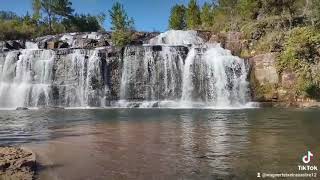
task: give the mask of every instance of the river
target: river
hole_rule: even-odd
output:
[[[319,165],[320,139],[320,110],[314,109],[287,109],[265,108],[225,110],[201,109],[163,109],[159,108],[149,109],[129,109],[111,108],[109,109],[78,109],[56,110],[36,110],[22,111],[0,110],[0,145],[14,145],[28,147],[36,153],[39,165],[37,177],[44,180],[59,179],[75,180],[90,179],[220,179],[252,179],[257,177],[257,173],[298,173],[298,165],[304,164],[301,159],[309,150],[315,155],[310,164]]]

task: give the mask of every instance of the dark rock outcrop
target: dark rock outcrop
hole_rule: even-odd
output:
[[[36,38],[34,41],[37,43],[39,48],[42,49],[48,49],[71,48],[93,48],[111,46],[113,45],[111,38],[111,32],[93,32],[89,33],[70,33],[55,35],[50,35]],[[145,43],[152,38],[158,35],[160,33],[152,32],[134,32],[132,38],[132,42],[129,44],[134,45],[141,45]]]
[[[17,40],[10,40],[6,41],[0,41],[0,52],[8,51],[13,50],[17,50],[26,48],[25,47],[25,41]]]
[[[17,107],[16,110],[20,111],[25,110],[30,110],[26,107]]]

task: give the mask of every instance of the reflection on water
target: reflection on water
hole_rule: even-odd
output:
[[[22,111],[0,111],[0,145],[17,145],[22,144],[35,151],[42,166],[39,173],[39,179],[66,179],[70,180],[89,179],[214,179],[218,178],[227,179],[242,179],[255,178],[257,172],[275,173],[282,172],[298,172],[297,165],[302,164],[301,157],[310,149],[316,157],[320,157],[320,133],[318,129],[320,123],[319,110],[258,109],[224,111],[218,110],[129,109],[120,109],[96,110]],[[313,164],[319,166],[319,158],[315,158]]]

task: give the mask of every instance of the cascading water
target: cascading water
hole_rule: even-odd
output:
[[[105,100],[105,89],[101,83],[101,60],[99,56],[97,50],[91,51],[87,54],[86,54],[85,50],[74,50],[74,52],[67,56],[68,63],[65,63],[69,66],[61,71],[66,74],[65,79],[62,80],[63,85],[59,87],[59,92],[63,92],[60,96],[60,105],[70,107],[86,107],[93,106],[97,107],[105,105],[104,98]]]
[[[180,96],[181,92],[181,79],[183,62],[182,58],[175,48],[165,47],[157,47],[161,49],[155,50],[153,46],[147,47],[130,47],[126,49],[125,54],[123,61],[123,68],[121,84],[121,89],[120,97],[122,100],[129,99],[156,100],[167,99],[176,99]]]
[[[24,50],[0,53],[0,108],[56,106],[69,107],[101,107],[105,106],[136,107],[158,107],[181,108],[207,107],[214,108],[224,108],[245,107],[249,100],[248,95],[247,68],[244,60],[232,55],[229,51],[222,48],[217,44],[207,44],[198,36],[196,31],[168,31],[150,40],[149,44],[134,46],[128,46],[122,51],[117,51],[111,47],[105,47],[97,49],[68,49],[46,50],[39,49],[36,43],[27,42]],[[71,41],[70,37],[62,36]]]
[[[59,59],[59,61],[55,61],[57,54],[55,51],[47,50],[36,50],[35,45],[31,48],[20,51],[12,51],[7,54],[4,60],[0,61],[0,108],[32,107],[44,107],[53,106],[74,107],[105,106],[105,93],[107,89],[103,84],[101,70],[101,60],[96,49],[88,53],[84,50],[76,50],[64,59]]]
[[[196,31],[176,31],[172,30],[161,34],[151,40],[146,46],[162,47],[161,53],[153,52],[151,53],[146,50],[143,55],[135,55],[133,59],[125,55],[123,67],[121,95],[121,100],[128,100],[133,99],[146,101],[138,105],[134,104],[134,106],[146,107],[155,106],[176,107],[188,107],[186,108],[199,107],[228,108],[245,106],[249,99],[248,96],[247,69],[244,60],[232,55],[230,51],[221,48],[219,44],[204,44],[202,39],[198,37]],[[172,64],[172,53],[180,54],[169,49],[177,49],[177,47],[185,47],[189,49],[184,57],[178,56],[181,60]],[[145,95],[140,98],[134,96],[145,91],[149,92],[146,94],[154,94],[151,96]],[[178,92],[171,96],[169,92]],[[132,96],[128,96],[128,92],[132,92]],[[140,90],[143,87],[149,87],[146,89]],[[180,72],[173,75],[172,72]],[[169,86],[173,83],[175,87]],[[140,71],[145,72],[140,75]],[[128,103],[123,105],[128,107]],[[173,68],[175,64],[177,68]]]
[[[2,69],[0,74],[0,106],[3,107],[34,106],[48,105],[50,100],[49,95],[50,87],[52,79],[51,72],[52,74],[52,67],[54,58],[54,54],[51,50],[39,51],[34,51],[24,50],[20,52],[22,53],[16,51],[10,52],[7,55]]]
[[[192,97],[192,93],[194,88],[193,86],[192,75],[193,75],[191,71],[192,66],[194,63],[195,58],[196,54],[196,52],[195,48],[191,48],[185,61],[183,73],[183,80],[182,91],[182,95],[181,99],[187,103],[191,103],[193,99]]]

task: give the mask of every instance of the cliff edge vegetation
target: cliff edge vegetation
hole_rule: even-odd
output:
[[[219,0],[211,2],[207,2],[200,6],[196,0],[190,0],[187,6],[179,4],[172,7],[169,22],[169,28],[182,30],[189,29],[193,29],[212,32],[216,35],[212,39],[219,42],[224,46],[226,42],[230,46],[225,48],[232,50],[234,54],[242,57],[248,59],[252,65],[250,78],[252,91],[254,99],[258,101],[296,102],[301,101],[314,101],[320,99],[320,80],[319,75],[320,59],[320,2],[316,0]]]

